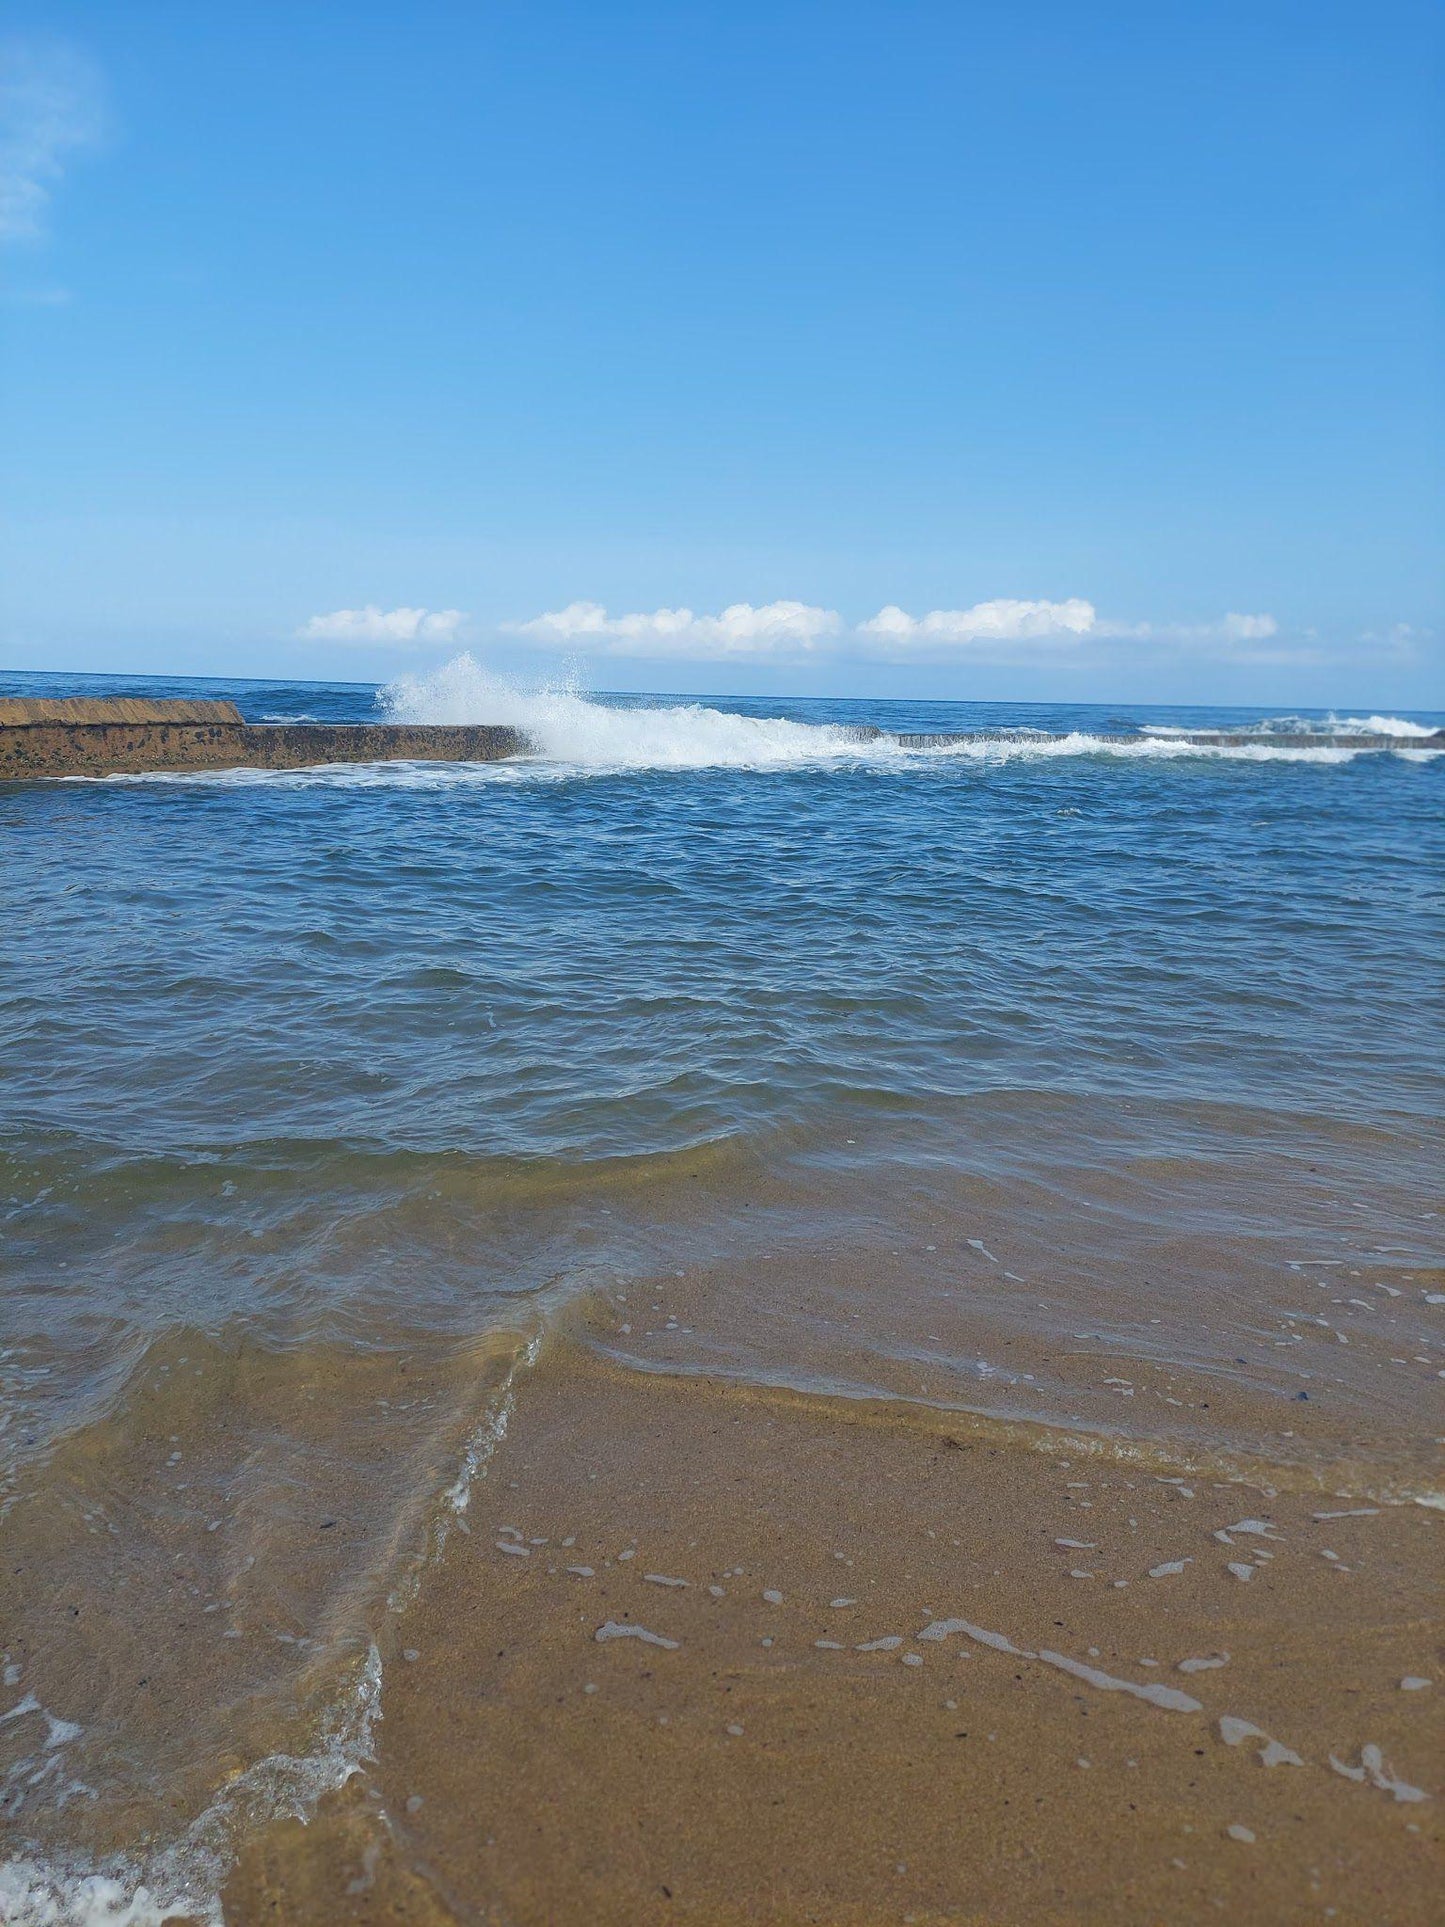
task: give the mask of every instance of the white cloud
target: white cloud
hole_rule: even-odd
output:
[[[370,644],[446,643],[455,639],[458,629],[465,619],[465,612],[454,609],[430,611],[424,608],[400,607],[385,611],[373,603],[359,609],[343,609],[311,617],[296,633],[301,639]]]
[[[38,240],[44,235],[51,196],[71,155],[95,143],[102,133],[101,89],[93,67],[72,49],[13,41],[0,46],[0,241]]]
[[[1273,614],[1231,611],[1216,619],[1192,623],[1123,622],[1100,616],[1092,602],[1080,596],[1060,600],[996,598],[962,608],[936,609],[915,615],[892,603],[857,625],[844,625],[835,611],[797,601],[781,600],[758,606],[740,601],[711,616],[681,606],[613,616],[597,601],[577,601],[529,620],[502,625],[506,632],[541,646],[595,656],[682,660],[819,660],[836,657],[902,662],[1001,661],[1050,652],[1068,652],[1074,661],[1090,660],[1114,648],[1144,645],[1185,654],[1211,652],[1259,661],[1292,659],[1297,642],[1264,649],[1281,631]]]
[[[1079,597],[1056,601],[998,598],[963,609],[939,609],[915,618],[896,605],[888,605],[870,620],[858,625],[857,634],[891,653],[928,651],[938,646],[968,646],[991,643],[1072,645],[1095,629],[1097,614],[1092,604]]]
[[[742,602],[729,605],[718,616],[698,615],[684,606],[610,617],[601,603],[579,601],[526,622],[504,625],[512,633],[552,647],[620,657],[708,660],[769,657],[787,659],[816,654],[822,640],[837,633],[840,619],[834,611],[796,601],[782,600],[759,606]]]
[[[1377,646],[1410,655],[1418,646],[1430,640],[1431,632],[1404,622],[1396,622],[1383,631],[1372,630],[1361,633],[1358,639],[1361,643]]]
[[[1184,645],[1240,645],[1269,640],[1279,634],[1279,623],[1272,614],[1229,612],[1216,620],[1194,623],[1100,623],[1097,632],[1100,636],[1126,640],[1163,642]]]
[[[1251,641],[1271,638],[1277,634],[1279,625],[1274,617],[1268,614],[1243,614],[1229,611],[1223,618],[1219,626],[1223,639],[1227,641]]]

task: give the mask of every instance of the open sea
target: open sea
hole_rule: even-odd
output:
[[[400,687],[0,676],[0,694],[227,695],[252,719],[486,721],[529,729],[539,753],[496,765],[392,765],[0,785],[0,1665],[0,1918],[85,1922],[159,1920],[177,1893],[209,1919],[239,1829],[280,1808],[302,1811],[364,1752],[376,1701],[374,1626],[413,1586],[484,1456],[499,1386],[563,1333],[629,1371],[727,1376],[821,1395],[941,1406],[1028,1443],[1358,1495],[1361,1501],[1438,1496],[1444,1340],[1445,757],[1411,745],[1445,716],[1333,718],[1396,736],[1394,753],[1278,746],[1195,751],[1167,732],[1269,722],[1240,710],[604,697],[518,691],[464,663]],[[910,752],[846,737],[861,722],[900,732],[1031,727],[1065,739]]]

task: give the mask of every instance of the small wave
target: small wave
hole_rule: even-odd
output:
[[[373,1731],[381,1706],[381,1658],[373,1644],[355,1677],[319,1733],[314,1749],[300,1756],[277,1753],[260,1760],[231,1780],[177,1841],[136,1860],[121,1858],[102,1868],[20,1855],[0,1865],[0,1919],[20,1927],[161,1927],[168,1921],[197,1922],[202,1927],[224,1927],[220,1894],[239,1834],[289,1812],[308,1817],[324,1794],[340,1789],[373,1757]]]
[[[1421,723],[1405,718],[1375,714],[1365,718],[1351,717],[1344,718],[1328,717],[1326,726],[1339,733],[1355,733],[1381,735],[1407,739],[1428,737],[1437,733],[1438,725]]]
[[[1297,735],[1327,733],[1342,737],[1365,736],[1398,738],[1403,742],[1431,737],[1438,733],[1440,725],[1380,714],[1342,717],[1332,712],[1322,717],[1292,713],[1266,718],[1238,726],[1238,732],[1276,739]],[[1154,739],[1182,738],[1193,733],[1188,725],[1142,724],[1143,734]]]

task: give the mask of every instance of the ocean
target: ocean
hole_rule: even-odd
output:
[[[1279,733],[1325,719],[1199,708],[604,697],[516,689],[465,663],[394,686],[10,676],[0,694],[226,695],[250,718],[515,722],[539,753],[492,766],[400,764],[0,786],[0,1234],[0,1505],[9,1546],[1,1599],[0,1785],[11,1919],[146,1922],[183,1899],[210,1920],[242,1834],[278,1811],[303,1811],[365,1759],[381,1697],[379,1624],[415,1597],[497,1434],[500,1393],[565,1342],[628,1374],[956,1414],[982,1437],[1190,1478],[1251,1478],[1364,1506],[1436,1502],[1445,1302],[1442,1250],[1445,757],[1411,747],[1441,716],[1330,718],[1334,728],[1393,734],[1396,752],[1291,747]],[[873,722],[891,731],[1037,729],[1049,738],[912,752],[849,735]],[[1191,750],[1171,730],[1270,726],[1267,744]]]

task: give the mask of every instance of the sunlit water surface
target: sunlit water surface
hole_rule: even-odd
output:
[[[164,1620],[179,1654],[217,1654],[212,1603],[245,1597],[274,1642],[264,1663],[224,1648],[226,1714],[166,1742],[113,1681],[1,1726],[8,1823],[29,1852],[94,1868],[163,1833],[158,1799],[201,1811],[216,1746],[261,1759],[284,1718],[313,1720],[312,1778],[361,1743],[365,1675],[340,1726],[325,1659],[348,1649],[460,1477],[507,1346],[563,1329],[626,1364],[919,1402],[1182,1463],[1269,1464],[1285,1476],[1398,1497],[1438,1485],[1428,1408],[1440,1381],[1441,957],[1445,955],[1445,759],[1411,746],[1436,718],[1334,718],[1396,735],[1397,754],[1266,746],[1191,752],[1168,729],[1259,725],[1259,714],[1111,707],[603,700],[511,690],[464,663],[381,699],[414,720],[515,722],[539,753],[497,766],[402,765],[0,786],[6,936],[0,961],[0,1201],[4,1238],[0,1499],[29,1561],[2,1634],[19,1696],[48,1624],[100,1587],[112,1603],[99,1641],[117,1678]],[[231,695],[251,719],[375,717],[370,687],[11,679],[0,692]],[[859,722],[904,731],[1030,726],[1066,740],[912,753],[847,737]],[[195,1625],[184,1636],[153,1575],[181,1560]],[[317,1553],[315,1511],[364,1520],[356,1545]],[[205,1866],[226,1819],[206,1807],[185,1864]],[[304,1800],[260,1773],[245,1798]]]

